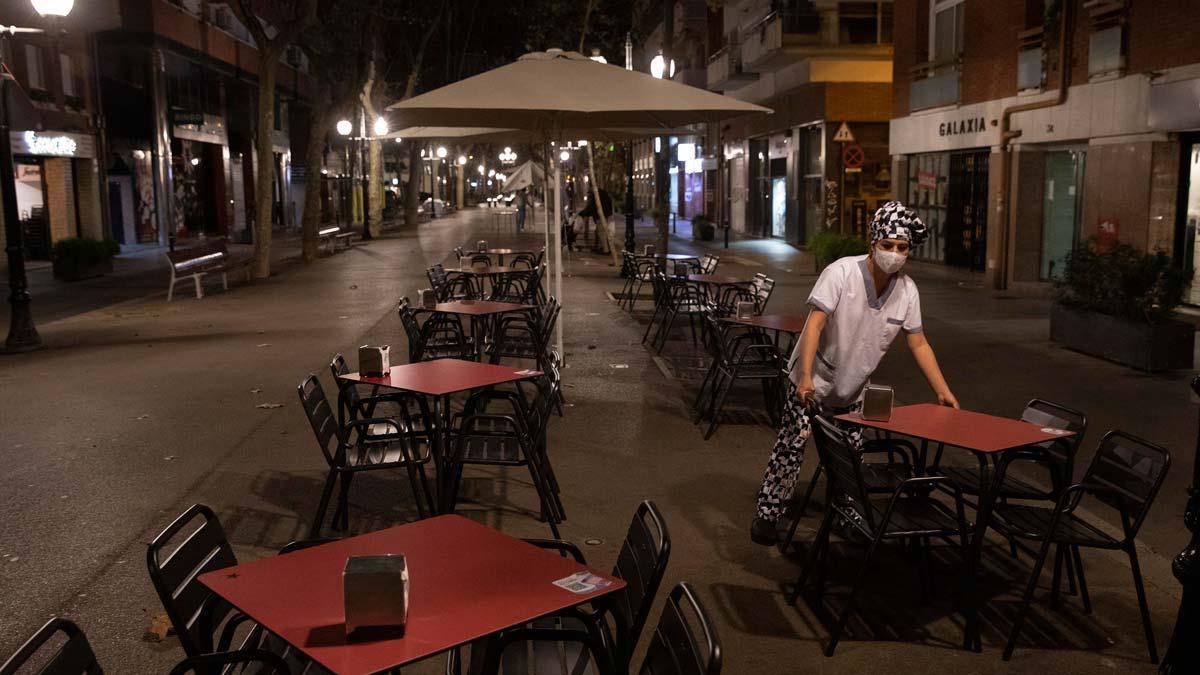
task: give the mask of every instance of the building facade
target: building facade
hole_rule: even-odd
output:
[[[248,243],[253,229],[256,172],[269,170],[275,177],[271,199],[274,227],[298,227],[303,200],[303,173],[292,165],[292,156],[302,157],[307,110],[304,106],[308,88],[304,55],[293,46],[279,60],[275,93],[275,128],[270,130],[274,152],[269,166],[258,166],[255,157],[258,53],[248,32],[225,3],[206,0],[121,0],[113,28],[97,33],[99,73],[108,135],[108,191],[111,203],[111,236],[122,244],[147,243],[165,244],[184,237],[223,236]]]
[[[890,139],[897,196],[915,206],[932,229],[932,237],[916,254],[925,259],[982,272],[994,287],[1043,286],[1060,272],[1065,255],[1088,237],[1171,253],[1185,270],[1194,267],[1196,224],[1200,214],[1200,94],[1200,49],[1190,37],[1200,30],[1200,15],[1190,0],[1032,0],[998,3],[982,0],[896,0],[894,96]],[[1200,291],[1190,292],[1190,302],[1200,301]]]
[[[19,33],[4,42],[3,61],[14,78],[9,84],[8,107],[18,214],[28,257],[47,260],[54,243],[68,237],[104,238],[105,217],[101,196],[102,168],[100,164],[101,134],[97,124],[98,96],[93,74],[94,48],[91,35],[76,28],[88,25],[89,17],[69,18],[57,26],[60,30],[42,34]],[[0,24],[34,27],[45,25],[28,3],[11,3],[0,7]],[[0,246],[6,241],[0,226]]]
[[[732,120],[709,132],[708,143],[723,164],[722,218],[733,230],[750,236],[776,238],[801,246],[816,232],[827,230],[864,234],[870,212],[894,194],[888,144],[891,97],[893,8],[891,1],[850,2],[831,0],[734,0],[709,13],[709,56],[706,68],[707,88],[773,109],[775,113]]]

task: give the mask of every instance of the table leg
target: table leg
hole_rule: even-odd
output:
[[[977,590],[981,567],[981,558],[983,544],[1000,486],[998,481],[1000,473],[994,471],[988,486],[981,485],[981,490],[975,528],[971,538],[967,564],[973,575],[971,591],[974,597],[968,600],[975,606],[975,617],[979,612],[979,594]],[[968,640],[966,647],[980,653],[982,648],[978,618],[975,618],[974,623],[967,632]],[[986,459],[979,455],[981,467],[986,464]]]

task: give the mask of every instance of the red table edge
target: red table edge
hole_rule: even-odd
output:
[[[470,387],[437,394],[396,387],[387,382],[377,381],[381,378],[369,378],[365,376],[361,376],[358,372],[354,372],[337,375],[335,379],[361,384],[385,387],[401,391],[407,391],[428,396],[447,396],[484,387],[496,386],[510,382],[518,382],[530,380],[545,375],[544,371],[534,370],[528,374],[517,378],[475,387]],[[435,359],[439,360],[447,360],[462,361],[468,363],[480,363],[475,361],[469,361],[462,359]],[[428,363],[433,361],[423,361],[417,363]],[[514,371],[514,375],[520,371]],[[411,364],[399,364],[403,365],[413,365]]]
[[[621,578],[597,571],[586,565],[581,565],[569,557],[570,562],[580,565],[584,570],[611,581],[609,585],[586,594],[580,594],[578,602],[561,607],[529,619],[522,620],[517,623],[502,627],[490,632],[475,634],[459,643],[414,659],[388,667],[395,668],[438,656],[443,653],[482,638],[537,619],[552,616],[570,608],[605,597],[627,586],[627,582]],[[260,626],[269,631],[269,627],[233,600],[224,596],[207,584],[206,578],[249,564],[279,557],[271,556],[230,567],[209,571],[196,578],[212,593],[216,595]],[[327,668],[332,672],[337,672],[333,665],[324,662],[306,650],[304,646],[295,644],[283,636],[272,631],[273,635],[286,642],[309,658]],[[557,555],[548,549],[543,549],[499,530],[494,530],[520,543],[550,555]],[[350,538],[343,538],[314,547],[326,546],[343,543]],[[468,519],[456,514],[442,514],[446,516]],[[367,533],[359,536],[366,536],[373,533]]]
[[[835,419],[894,433],[911,436],[924,440],[954,447],[959,447],[970,452],[992,454],[1020,448],[1028,445],[1074,436],[1076,432],[1069,430],[1058,430],[1063,433],[1049,435],[1041,441],[1029,442],[1002,448],[984,450],[955,445],[951,443],[931,438],[926,438],[883,426],[889,424],[890,420],[886,421],[878,420],[867,420],[863,418],[861,410],[834,416]],[[994,417],[1024,424],[1040,429],[1036,424],[1024,420],[1002,417],[988,413],[968,410],[967,412]],[[918,403],[897,407],[904,408],[922,406],[945,407],[932,403]]]

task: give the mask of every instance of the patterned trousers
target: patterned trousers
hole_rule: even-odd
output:
[[[803,463],[805,446],[810,435],[812,422],[810,410],[804,406],[798,397],[795,384],[790,384],[787,392],[781,427],[775,444],[771,453],[757,498],[757,516],[773,522],[778,521],[784,514],[787,502],[792,496]],[[837,426],[846,430],[850,441],[857,449],[862,447],[862,426],[836,421]],[[843,414],[857,409],[862,405],[857,403],[849,407],[828,409],[829,414]]]

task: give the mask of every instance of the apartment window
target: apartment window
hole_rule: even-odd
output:
[[[1089,61],[1089,77],[1095,78],[1119,74],[1124,67],[1124,41],[1125,3],[1120,1],[1111,1],[1105,2],[1095,0],[1087,5],[1090,18]]]
[[[44,65],[42,51],[39,46],[30,44],[25,44],[25,53],[27,72],[27,82],[30,89],[44,91],[48,90],[45,79],[44,72]]]
[[[930,60],[938,64],[956,61],[963,51],[964,43],[964,30],[965,0],[942,0],[931,5]]]
[[[75,76],[71,57],[65,53],[60,56],[60,67],[61,73],[62,89],[64,96],[72,97],[79,96],[76,87]]]
[[[892,37],[893,7],[891,2],[873,1],[844,1],[838,3],[839,42],[843,44],[890,44]]]

